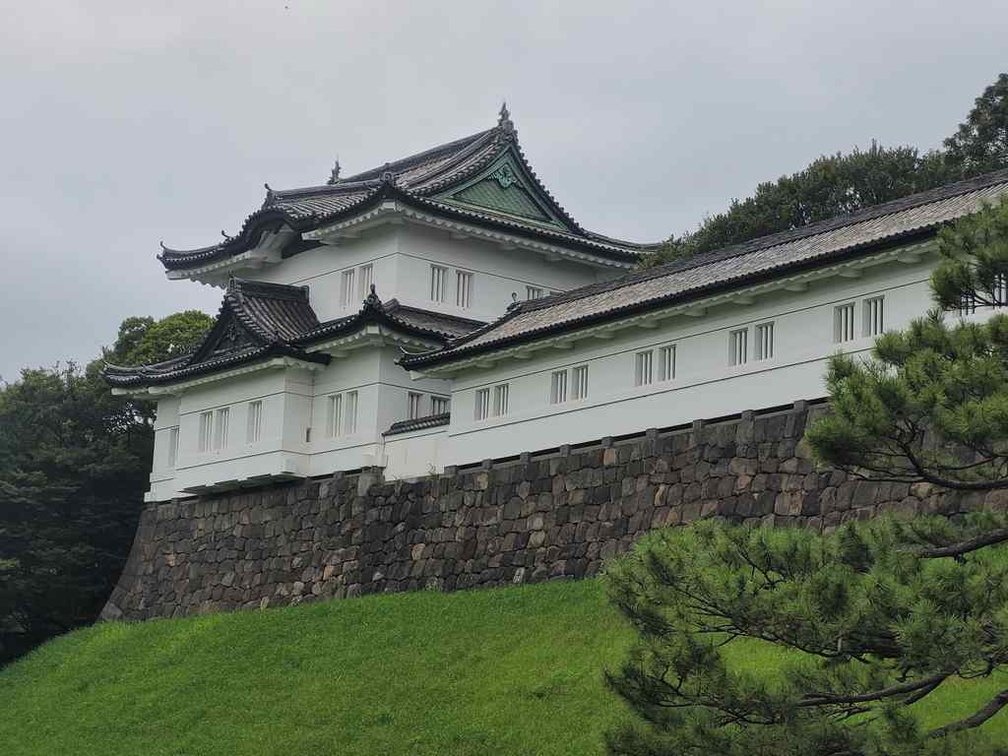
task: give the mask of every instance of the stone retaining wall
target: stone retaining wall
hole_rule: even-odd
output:
[[[825,405],[797,402],[795,407],[741,416],[618,440],[610,439],[460,470],[411,482],[384,482],[375,470],[329,478],[150,505],[144,510],[127,565],[102,617],[146,618],[290,604],[310,599],[429,588],[446,590],[594,575],[607,558],[626,549],[646,530],[716,515],[735,521],[829,529],[850,518],[868,518],[880,512],[962,511],[983,505],[983,495],[936,494],[929,486],[863,482],[832,470],[817,470],[801,440],[809,417],[825,411]]]

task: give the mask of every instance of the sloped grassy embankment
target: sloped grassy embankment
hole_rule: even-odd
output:
[[[478,591],[385,595],[263,611],[128,624],[103,624],[64,636],[0,672],[0,751],[7,756],[69,754],[194,756],[198,754],[288,755],[296,753],[382,754],[601,754],[603,731],[629,714],[602,683],[603,668],[619,664],[632,638],[596,580]],[[956,685],[921,711],[930,724],[967,714],[1006,682],[1003,678],[978,685]],[[747,648],[744,664],[772,667],[780,657],[771,649]],[[984,726],[990,736],[1008,741],[1008,715],[1000,714]]]

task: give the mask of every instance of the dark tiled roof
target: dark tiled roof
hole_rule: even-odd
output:
[[[753,283],[761,279],[826,264],[914,238],[933,236],[941,225],[974,212],[1008,192],[1008,169],[910,196],[855,213],[633,273],[613,281],[596,284],[538,300],[520,303],[497,321],[452,342],[443,350],[402,358],[404,368],[438,364],[568,330],[704,296],[714,292]]]
[[[585,231],[556,201],[531,169],[518,143],[516,132],[508,119],[503,118],[496,127],[325,185],[289,190],[275,191],[268,188],[263,205],[246,218],[239,233],[216,244],[189,250],[171,249],[163,245],[159,258],[168,270],[192,268],[239,254],[256,246],[264,231],[274,231],[285,225],[300,233],[362,213],[387,198],[397,199],[438,214],[449,212],[462,219],[477,223],[489,223],[521,235],[546,238],[558,244],[578,247],[603,257],[632,262],[640,252],[657,246],[622,241]],[[535,222],[488,210],[472,211],[433,198],[454,186],[472,178],[510,151],[560,225],[548,230]]]
[[[398,332],[419,337],[428,343],[444,343],[485,325],[481,322],[404,306],[394,299],[382,304],[373,290],[357,314],[324,322],[319,321],[309,303],[307,288],[237,279],[231,279],[215,323],[191,353],[165,362],[137,367],[105,366],[104,375],[113,386],[126,387],[170,383],[274,357],[285,356],[306,361],[326,364],[331,360],[328,355],[310,351],[312,344],[351,334],[372,323],[384,325]]]
[[[383,433],[384,436],[390,436],[413,431],[445,426],[450,424],[450,412],[402,421],[398,421],[392,424],[388,430]]]

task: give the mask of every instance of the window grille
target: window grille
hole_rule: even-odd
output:
[[[203,452],[210,451],[212,443],[213,433],[213,412],[204,412],[200,414],[199,423],[198,451]]]
[[[964,294],[959,304],[958,313],[961,316],[973,315],[977,310],[978,305],[977,304],[976,297],[972,294]]]
[[[343,435],[350,435],[356,432],[357,428],[358,396],[358,391],[350,391],[345,393],[345,404],[343,430]]]
[[[748,329],[740,329],[729,332],[729,364],[733,366],[744,365],[748,360]]]
[[[653,352],[649,350],[636,353],[635,358],[635,386],[642,386],[651,384],[653,380]]]
[[[774,322],[761,324],[756,326],[756,360],[768,360],[773,358],[774,354]]]
[[[494,389],[494,416],[498,417],[507,416],[509,408],[509,384],[499,384]]]
[[[490,415],[490,388],[476,390],[475,399],[475,407],[474,418],[478,421],[486,420]]]
[[[472,300],[473,278],[473,274],[468,272],[460,271],[456,271],[457,282],[456,293],[456,305],[460,308],[467,309],[471,306]]]
[[[259,400],[248,403],[247,434],[247,443],[255,443],[259,441],[261,434],[262,412],[262,401]]]
[[[447,413],[450,411],[450,397],[435,396],[431,396],[431,415],[437,415]]]
[[[674,380],[676,375],[676,345],[670,345],[659,348],[659,381],[665,381]]]
[[[854,303],[848,303],[834,307],[834,343],[841,343],[853,340],[855,337],[855,307]]]
[[[408,392],[408,419],[415,419],[422,416],[423,393]]]
[[[229,408],[225,407],[217,410],[216,415],[216,422],[214,432],[214,448],[218,450],[226,448],[228,443]]]
[[[179,426],[169,428],[168,440],[167,459],[167,466],[172,469],[176,467],[179,445]]]
[[[1001,307],[1008,306],[1008,274],[996,274],[992,289],[992,296],[994,307]]]
[[[543,297],[543,290],[541,287],[527,286],[526,289],[526,300],[534,300],[539,299]]]
[[[360,279],[360,283],[358,293],[358,301],[362,302],[370,293],[370,288],[374,281],[373,268],[372,263],[359,267]]]
[[[341,281],[341,306],[345,308],[350,307],[360,301],[357,297],[357,293],[355,285],[355,275],[356,271],[353,269],[343,271]]]
[[[430,296],[431,301],[441,303],[445,302],[446,298],[446,294],[447,268],[441,266],[431,265]]]
[[[588,365],[584,365],[572,369],[572,399],[577,400],[587,399],[588,395]]]
[[[865,300],[863,310],[863,335],[867,337],[872,337],[880,335],[884,332],[884,297],[879,296],[871,298]]]
[[[560,370],[552,373],[551,380],[550,400],[552,404],[559,404],[567,401],[567,370]]]

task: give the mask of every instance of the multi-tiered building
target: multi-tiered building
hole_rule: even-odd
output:
[[[195,352],[170,362],[136,368],[106,368],[115,392],[150,396],[159,402],[149,500],[158,501],[203,492],[370,467],[382,468],[387,478],[420,476],[458,465],[820,397],[826,358],[838,350],[864,353],[883,330],[902,326],[931,307],[927,280],[935,260],[935,236],[939,227],[1008,193],[1008,171],[961,182],[846,216],[659,267],[638,271],[639,256],[650,248],[585,231],[553,198],[527,163],[506,109],[496,127],[350,177],[340,178],[338,166],[323,186],[268,193],[235,236],[189,252],[165,248],[159,257],[170,278],[210,283],[226,290],[217,320]],[[982,317],[968,301],[959,315]]]

